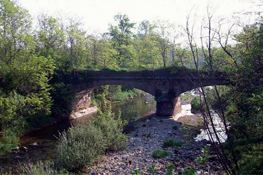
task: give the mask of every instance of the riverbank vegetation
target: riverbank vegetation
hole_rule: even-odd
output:
[[[57,149],[57,159],[60,166],[70,171],[82,168],[86,165],[90,165],[97,159],[104,155],[106,151],[113,150],[120,150],[124,149],[127,145],[127,135],[122,134],[123,126],[123,122],[120,118],[115,116],[116,115],[109,110],[105,114],[101,114],[97,117],[90,122],[92,123],[73,126],[66,132],[62,133],[58,142]]]
[[[0,155],[9,152],[20,143],[20,136],[28,131],[41,126],[63,116],[68,115],[70,111],[69,102],[74,95],[72,88],[69,84],[71,75],[83,69],[98,70],[104,69],[133,71],[138,70],[152,70],[172,66],[181,66],[185,68],[208,71],[212,74],[216,71],[231,72],[230,80],[231,84],[226,90],[220,87],[208,92],[202,88],[203,101],[194,100],[197,109],[205,110],[209,120],[209,109],[213,108],[221,113],[228,134],[228,142],[224,144],[214,145],[223,166],[228,174],[263,174],[263,160],[262,156],[263,148],[263,108],[262,104],[263,94],[263,59],[262,55],[263,37],[263,20],[260,16],[254,24],[244,25],[243,30],[231,36],[231,28],[225,34],[219,29],[223,28],[222,20],[218,21],[219,26],[212,26],[216,21],[209,12],[206,23],[202,24],[201,36],[197,36],[193,33],[189,15],[183,32],[175,31],[168,22],[160,21],[142,21],[136,29],[135,23],[131,22],[128,16],[119,14],[114,17],[116,23],[109,26],[108,32],[98,35],[88,34],[84,29],[81,21],[76,18],[63,19],[45,14],[39,14],[36,25],[32,25],[33,20],[28,11],[21,6],[17,1],[9,0],[0,0],[0,42],[1,46],[0,53]],[[103,106],[104,101],[123,101],[139,94],[134,90],[119,86],[107,86],[96,89],[93,93],[94,100],[93,104]],[[117,143],[124,144],[125,136],[121,135],[120,130],[107,130],[107,132],[118,133],[118,143],[108,140],[104,149],[98,151],[98,155],[107,149],[118,149]],[[100,125],[107,125],[107,121],[101,117],[97,122],[93,122],[94,128],[89,127],[90,133],[100,133],[102,138],[107,137]],[[72,128],[67,133],[63,133],[61,138],[64,142],[60,141],[61,146],[67,146],[68,139],[75,140],[67,136],[77,134],[85,129]],[[176,37],[182,35],[188,38],[187,45],[180,43],[175,43]],[[105,118],[110,119],[111,114],[104,114]],[[201,38],[200,45],[196,43],[197,38]],[[91,140],[93,134],[85,136]],[[233,45],[228,42],[232,37]],[[200,107],[202,102],[205,107]],[[63,151],[60,158],[63,159]],[[87,158],[86,162],[92,160]]]

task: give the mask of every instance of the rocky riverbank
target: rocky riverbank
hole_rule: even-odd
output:
[[[176,169],[176,173],[181,173],[188,169],[195,169],[198,174],[220,174],[220,165],[217,163],[216,156],[210,153],[209,157],[210,157],[204,165],[197,161],[198,157],[204,157],[205,155],[202,151],[205,147],[209,147],[209,142],[203,141],[195,142],[194,138],[198,133],[200,128],[186,125],[180,123],[171,118],[169,119],[163,119],[156,117],[154,114],[132,124],[129,129],[129,145],[125,150],[107,153],[103,160],[96,165],[91,167],[87,167],[85,174],[101,175],[112,174],[131,174],[136,172],[140,172],[140,174],[149,174],[149,168],[153,166],[157,173],[155,174],[165,174],[169,165],[173,164]],[[183,143],[183,145],[179,147],[176,146],[172,148],[163,148],[163,142],[168,139],[172,139]],[[164,158],[158,159],[153,158],[152,155],[155,150],[165,150],[168,152],[168,156]]]

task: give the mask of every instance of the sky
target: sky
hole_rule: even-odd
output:
[[[17,0],[25,9],[29,10],[29,13],[34,17],[43,12],[52,15],[73,16],[77,16],[81,18],[85,29],[91,32],[97,32],[101,33],[106,32],[110,24],[114,23],[113,16],[120,13],[122,14],[126,14],[130,19],[133,22],[139,23],[144,20],[154,21],[159,20],[165,20],[177,25],[185,25],[186,17],[190,12],[197,14],[200,19],[205,15],[207,6],[209,3],[215,10],[216,8],[215,16],[226,17],[230,17],[237,12],[243,12],[258,9],[250,0]]]

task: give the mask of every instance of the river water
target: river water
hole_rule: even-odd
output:
[[[225,142],[227,140],[227,136],[225,131],[224,124],[220,117],[219,116],[215,111],[211,110],[210,113],[212,118],[216,133],[221,143]],[[196,114],[191,113],[191,104],[184,104],[186,105],[181,105],[181,111],[173,118],[176,120],[177,120],[181,117],[186,116],[193,116]],[[196,141],[206,140],[208,141],[210,140],[209,136],[208,131],[207,129],[200,129],[201,132],[195,138]],[[209,122],[208,126],[211,133],[212,138],[217,142],[216,136],[214,131],[213,130],[211,123]],[[200,114],[198,115],[203,115],[201,114]]]
[[[9,169],[14,173],[15,173],[16,166],[20,163],[28,163],[29,161],[34,163],[40,160],[45,160],[54,159],[54,152],[57,139],[60,133],[68,129],[71,125],[86,123],[90,118],[97,114],[92,114],[77,119],[68,121],[60,122],[51,126],[32,132],[26,135],[21,138],[21,145],[27,148],[22,151],[15,151],[3,157],[0,157],[0,175],[3,170],[5,171]],[[134,121],[150,113],[154,113],[155,111],[156,103],[154,97],[148,94],[137,97],[124,102],[117,102],[112,105],[112,111],[117,114],[121,110],[121,117],[128,122]]]

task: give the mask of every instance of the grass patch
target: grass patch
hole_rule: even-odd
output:
[[[155,158],[159,159],[160,158],[164,158],[168,156],[168,152],[164,150],[157,150],[153,152],[152,157]]]
[[[69,175],[70,173],[65,170],[62,169],[62,170],[57,169],[57,168],[54,163],[55,162],[41,162],[41,161],[34,164],[29,163],[25,164],[22,164],[20,165],[21,175],[57,175],[55,174],[64,175]]]
[[[168,139],[164,141],[163,144],[164,147],[174,147],[175,146],[180,147],[184,144],[183,143],[179,141],[175,141],[171,139]]]

